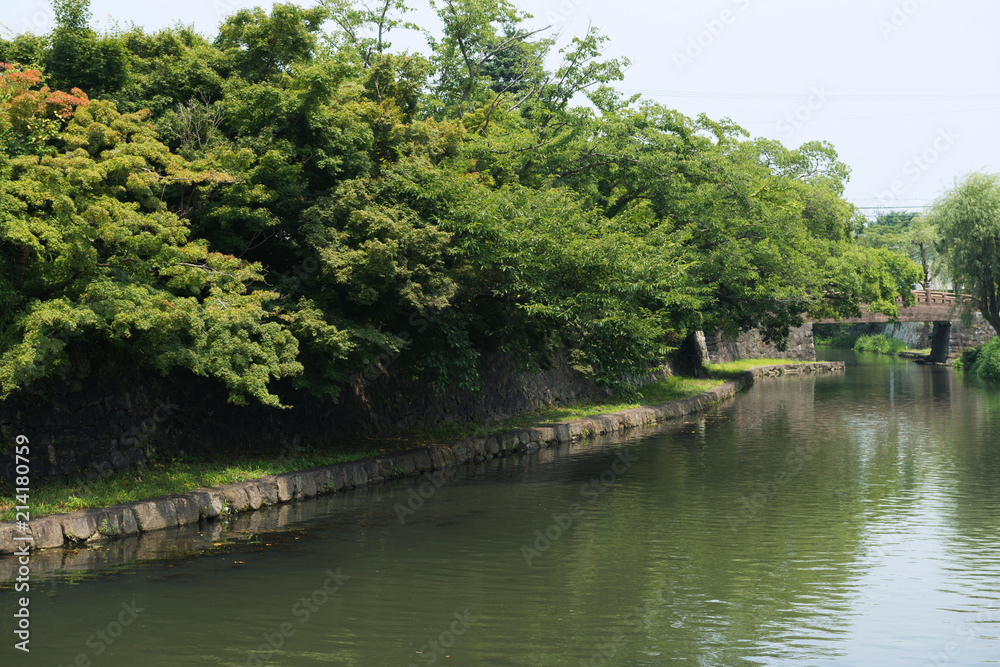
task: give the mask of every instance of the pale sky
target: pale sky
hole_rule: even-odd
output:
[[[624,0],[521,0],[515,4],[535,16],[537,28],[554,22],[563,30],[562,42],[585,32],[590,22],[610,37],[605,54],[628,57],[633,63],[619,89],[639,93],[692,116],[704,112],[714,119],[730,117],[754,136],[773,138],[793,147],[810,140],[829,140],[853,171],[846,197],[871,214],[877,207],[921,209],[969,171],[1000,171],[1000,38],[1000,2],[981,0],[716,0],[708,2]],[[178,22],[192,25],[211,36],[225,16],[243,7],[271,4],[242,0],[179,0],[152,3],[129,0],[92,0],[92,12],[99,27],[132,22],[152,30]],[[7,1],[0,22],[15,32],[46,32],[53,22],[48,0]],[[426,0],[412,0],[409,19],[436,32],[436,21]],[[416,34],[395,39],[396,47],[424,48]]]

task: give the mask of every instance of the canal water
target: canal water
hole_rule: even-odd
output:
[[[227,666],[553,665],[856,666],[984,665],[1000,663],[1000,392],[948,370],[879,357],[857,359],[845,352],[847,373],[765,381],[713,413],[623,439],[468,468],[447,481],[430,478],[386,487],[363,504],[342,503],[282,532],[267,533],[196,556],[39,577],[30,590],[31,655],[11,651],[14,635],[5,631],[2,665]],[[0,599],[7,630],[17,595],[6,584]]]

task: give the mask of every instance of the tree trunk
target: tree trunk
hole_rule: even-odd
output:
[[[925,290],[930,290],[930,277],[929,264],[928,266],[926,247],[922,242],[919,246],[924,276],[924,282],[923,286]]]
[[[980,310],[984,318],[993,328],[996,333],[1000,336],[1000,301],[995,287],[991,289],[984,285],[980,287]]]

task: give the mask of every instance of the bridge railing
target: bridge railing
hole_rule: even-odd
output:
[[[964,301],[975,298],[969,295],[959,295],[953,292],[949,292],[930,290],[913,290],[913,293],[916,298],[917,304],[944,305],[950,305],[960,301]]]
[[[903,308],[902,297],[897,299],[897,303],[900,307],[898,321],[935,321],[947,319],[956,319],[958,310],[954,305],[972,300],[974,307],[976,303],[975,297],[967,295],[935,290],[912,290],[916,303]],[[871,313],[866,304],[862,304],[862,316],[851,318],[806,320],[821,324],[836,323],[866,323],[891,321],[889,317],[878,313]]]

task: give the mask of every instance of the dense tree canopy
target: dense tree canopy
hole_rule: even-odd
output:
[[[0,44],[0,152],[0,395],[53,372],[74,348],[110,344],[165,371],[176,365],[226,382],[234,399],[279,403],[275,380],[282,377],[332,400],[352,373],[378,371],[385,360],[403,356],[410,371],[440,387],[455,382],[475,390],[480,353],[501,349],[530,367],[544,366],[564,347],[577,368],[607,385],[623,388],[696,329],[736,331],[757,327],[779,343],[804,315],[851,316],[863,302],[890,313],[921,271],[901,253],[856,242],[864,221],[841,196],[849,172],[830,145],[816,141],[794,149],[750,137],[734,122],[688,118],[669,108],[613,91],[628,61],[603,57],[601,35],[592,29],[557,52],[544,27],[506,0],[436,0],[444,32],[430,39],[430,56],[392,51],[388,33],[406,25],[402,0],[357,3],[328,0],[309,10],[289,4],[234,13],[211,39],[182,26],[148,34],[137,27],[101,36],[89,28],[87,0],[58,0],[59,26],[42,39],[22,34]]]
[[[269,305],[279,295],[251,287],[262,279],[261,267],[212,250],[204,239],[193,239],[188,224],[171,209],[234,180],[225,173],[188,163],[161,144],[143,112],[121,115],[110,101],[88,100],[78,89],[71,97],[33,89],[39,82],[38,73],[7,70],[0,77],[0,127],[9,138],[0,160],[0,291],[4,306],[0,312],[0,386],[3,392],[45,375],[66,360],[68,344],[100,341],[126,346],[129,353],[164,370],[176,365],[226,381],[237,401],[247,394],[273,404],[267,385],[272,378],[298,371],[296,339],[272,317]]]
[[[957,181],[955,187],[943,195],[934,205],[927,216],[938,225],[942,239],[940,243],[958,291],[975,296],[975,303],[967,304],[969,309],[977,308],[994,329],[1000,334],[1000,174],[973,173]]]
[[[921,266],[923,273],[922,285],[927,289],[931,289],[932,285],[946,277],[946,268],[944,260],[939,251],[941,239],[939,229],[928,217],[905,211],[886,211],[878,214],[873,221],[867,224],[859,241],[865,245],[876,248],[887,248],[906,255]]]

